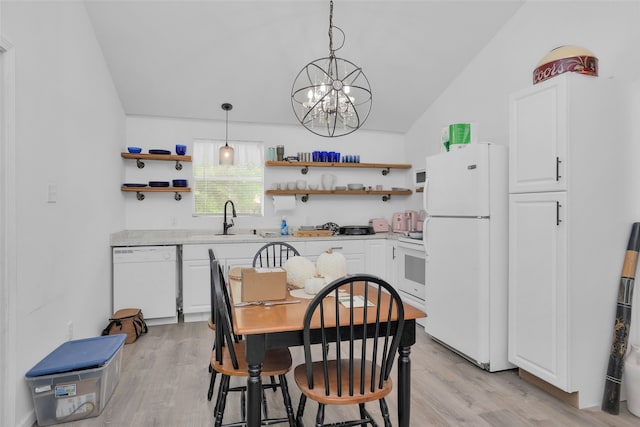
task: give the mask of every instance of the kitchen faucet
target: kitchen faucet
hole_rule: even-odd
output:
[[[237,217],[235,206],[232,200],[227,200],[224,205],[224,211],[223,230],[223,234],[226,235],[228,234],[228,229],[234,226],[234,222],[232,218],[233,218]],[[230,202],[232,209],[232,217],[230,220],[230,223],[227,223],[227,206]]]

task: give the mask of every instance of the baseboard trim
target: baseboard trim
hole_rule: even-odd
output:
[[[518,372],[521,379],[522,379],[564,402],[576,408],[579,408],[579,399],[578,392],[568,393],[552,385],[528,372],[520,368],[519,368]]]

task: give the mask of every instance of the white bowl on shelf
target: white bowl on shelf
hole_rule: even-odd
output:
[[[308,186],[310,190],[317,190],[319,187],[319,185],[317,184],[309,184]]]
[[[348,184],[347,186],[349,190],[361,190],[364,188],[363,184],[357,184],[353,183],[355,184]]]

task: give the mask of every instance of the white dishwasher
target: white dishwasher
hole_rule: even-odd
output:
[[[177,251],[177,246],[141,246],[137,247],[113,247],[113,312],[125,308],[140,308],[148,325],[174,323],[178,322],[177,309],[178,282]]]

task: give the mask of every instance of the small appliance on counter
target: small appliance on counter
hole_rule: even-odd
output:
[[[401,212],[397,212],[392,215],[392,231],[395,233],[407,234],[408,233],[418,231],[422,231],[418,212],[413,210],[408,210]]]
[[[407,223],[406,218],[404,212],[397,212],[392,215],[392,231],[395,233],[401,233],[406,234],[407,230]]]
[[[375,233],[387,233],[389,230],[389,222],[384,218],[375,218],[370,220],[369,221],[369,226],[372,227]]]
[[[406,210],[405,213],[407,224],[407,230],[408,232],[412,232],[417,231],[418,227],[418,212],[413,210]]]
[[[371,226],[364,226],[353,225],[349,226],[341,226],[339,229],[339,235],[366,235],[375,234],[374,228]]]

